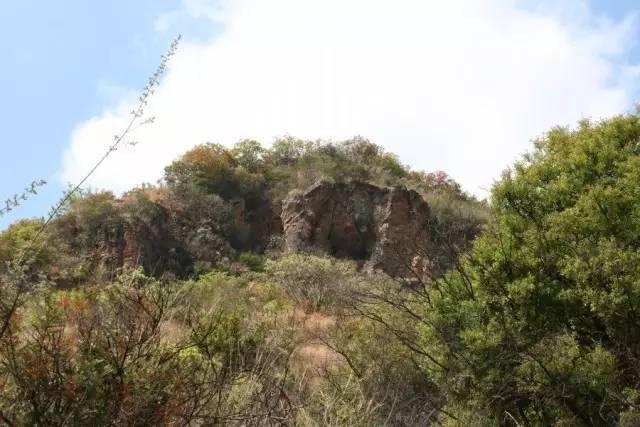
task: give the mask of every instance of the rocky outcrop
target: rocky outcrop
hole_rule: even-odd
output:
[[[437,262],[437,255],[430,235],[431,215],[429,207],[418,193],[402,188],[382,188],[362,182],[342,183],[321,182],[304,191],[293,191],[283,202],[279,210],[267,199],[224,201],[216,196],[187,195],[182,199],[152,200],[144,197],[114,200],[102,206],[99,220],[88,220],[79,214],[73,213],[59,220],[58,226],[66,230],[60,233],[69,237],[67,258],[71,261],[80,253],[84,272],[99,281],[110,281],[123,269],[142,267],[148,275],[184,277],[231,262],[242,251],[264,252],[269,249],[280,249],[282,240],[287,250],[328,254],[337,257],[358,260],[367,271],[383,271],[391,276],[408,278],[434,271],[430,263]],[[67,278],[61,273],[58,284],[72,287],[74,278]],[[68,271],[76,271],[69,265]]]
[[[337,183],[321,182],[302,192],[292,192],[283,203],[281,215],[286,246],[288,250],[325,253],[333,256],[362,260],[366,270],[380,270],[394,277],[411,277],[417,274],[422,275],[430,268],[428,259],[430,208],[418,193],[399,187],[389,189],[358,182],[348,183]]]
[[[251,206],[247,206],[246,200],[240,199],[234,199],[229,202],[232,207],[231,211],[230,228],[227,237],[232,247],[238,251],[251,251],[259,253],[264,252],[269,245],[270,240],[273,235],[278,235],[282,234],[282,229],[279,217],[271,205],[271,201],[265,198],[253,202]]]
[[[83,254],[93,278],[99,281],[106,281],[113,280],[121,270],[142,267],[147,274],[157,276],[168,274],[179,277],[187,277],[193,270],[193,259],[184,242],[178,240],[172,231],[170,213],[165,207],[155,203],[149,203],[145,212],[114,214],[109,221],[98,225],[94,230],[83,231],[88,236],[87,245],[77,249]]]

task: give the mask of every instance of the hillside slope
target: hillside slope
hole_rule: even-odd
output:
[[[0,296],[0,313],[11,313],[0,337],[0,417],[6,424],[63,425],[416,425],[437,422],[443,398],[406,344],[419,338],[409,313],[390,311],[378,303],[389,296],[417,291],[451,267],[486,222],[487,206],[462,192],[458,185],[443,173],[412,172],[379,147],[361,138],[334,144],[284,138],[266,150],[253,141],[242,141],[230,150],[214,144],[199,145],[168,166],[162,183],[132,190],[119,198],[108,192],[86,191],[74,196],[46,230],[42,248],[18,271],[11,264],[41,228],[42,220],[23,220],[0,234]]]

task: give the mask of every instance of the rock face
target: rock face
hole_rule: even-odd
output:
[[[77,254],[81,254],[87,272],[98,281],[110,281],[123,269],[142,267],[147,274],[155,276],[169,275],[182,278],[231,260],[241,251],[263,252],[267,249],[280,249],[282,239],[287,250],[327,254],[337,257],[358,260],[367,271],[383,271],[391,276],[409,278],[432,271],[431,262],[435,260],[430,230],[430,208],[418,193],[402,188],[382,188],[360,182],[344,183],[321,182],[304,191],[294,191],[283,201],[278,215],[267,199],[247,206],[244,200],[214,203],[210,200],[203,200],[201,205],[191,204],[148,201],[121,200],[114,202],[113,209],[103,221],[83,225],[70,216],[62,226],[68,228],[69,246]],[[60,276],[60,286],[74,286],[73,280]]]
[[[366,183],[335,183],[321,182],[302,192],[292,192],[283,203],[281,217],[287,250],[324,253],[339,257],[346,257],[363,261],[366,270],[381,270],[394,277],[411,277],[417,274],[422,275],[429,268],[427,256],[429,243],[428,226],[430,219],[430,208],[418,193],[399,187],[391,189],[377,187]]]
[[[95,278],[99,280],[112,280],[122,268],[134,268],[142,266],[147,274],[158,276],[168,273],[180,277],[185,277],[193,271],[193,260],[184,243],[178,240],[171,231],[169,212],[161,206],[154,204],[144,221],[138,217],[127,215],[120,216],[109,224],[103,224],[94,232],[95,248],[88,247],[83,250],[88,253],[88,258]]]

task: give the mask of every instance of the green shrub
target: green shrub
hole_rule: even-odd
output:
[[[336,308],[336,303],[346,300],[346,295],[355,290],[358,282],[353,263],[345,261],[340,261],[332,258],[301,254],[289,254],[279,259],[267,261],[266,270],[296,301],[305,305],[314,310],[328,309],[332,307]]]
[[[6,262],[13,261],[22,256],[31,246],[33,240],[41,229],[43,224],[43,220],[21,220],[0,233],[0,271],[4,268]],[[42,271],[55,259],[57,252],[53,239],[52,241],[47,244],[39,245],[39,250],[34,253],[35,259],[31,259],[32,268]],[[44,236],[46,242],[49,235]]]
[[[242,252],[239,256],[239,261],[249,268],[251,271],[260,272],[264,271],[265,265],[265,261],[264,257],[258,254],[251,252]]]
[[[533,425],[613,425],[621,421],[621,414],[636,408],[636,402],[627,396],[637,392],[640,381],[640,329],[632,326],[639,324],[640,288],[640,198],[639,115],[617,117],[597,124],[583,121],[575,131],[557,127],[536,143],[536,150],[506,173],[492,191],[492,204],[495,217],[477,240],[462,269],[453,273],[436,285],[425,304],[427,315],[423,323],[425,357],[425,365],[449,397],[448,413],[463,419],[478,408],[485,408],[485,423]]]

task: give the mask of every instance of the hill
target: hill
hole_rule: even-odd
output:
[[[595,123],[584,119],[575,129],[553,128],[534,144],[534,149],[511,167],[494,186],[490,204],[467,195],[446,174],[411,171],[375,144],[360,138],[335,144],[284,138],[266,150],[254,141],[242,141],[230,150],[214,144],[199,145],[168,166],[162,183],[133,190],[119,198],[107,192],[85,192],[71,197],[63,212],[43,230],[40,219],[17,222],[0,237],[0,356],[0,420],[9,425],[239,425],[359,426],[476,425],[634,426],[640,424],[640,147],[640,115],[630,114]],[[34,235],[44,244],[33,251]]]
[[[435,420],[439,397],[399,340],[364,318],[354,322],[342,316],[366,305],[356,302],[383,290],[419,285],[449,269],[486,222],[488,206],[463,192],[445,173],[412,172],[384,149],[362,138],[336,143],[282,138],[267,149],[254,141],[241,141],[230,150],[212,143],[195,147],[166,167],[164,179],[157,186],[145,185],[118,197],[108,192],[83,191],[73,196],[42,236],[43,245],[18,274],[9,262],[28,247],[43,225],[42,220],[23,220],[0,234],[0,258],[9,263],[0,268],[6,284],[20,282],[29,287],[2,338],[9,353],[3,353],[1,415],[13,423],[103,425],[110,423],[144,425],[262,425],[266,424],[351,425],[393,417],[398,425]],[[2,293],[3,302],[18,301],[18,294],[7,286]],[[383,356],[371,334],[392,345]],[[359,351],[355,356],[344,345]]]
[[[402,258],[409,258],[426,249],[430,234],[445,233],[460,252],[478,231],[486,216],[484,205],[461,191],[458,185],[444,174],[424,174],[410,171],[380,147],[360,138],[336,144],[288,139],[277,140],[268,151],[253,141],[242,141],[230,150],[214,144],[198,145],[167,167],[163,182],[156,186],[145,186],[131,191],[119,198],[108,192],[83,192],[73,198],[46,232],[47,247],[34,262],[59,289],[112,280],[124,269],[142,267],[146,275],[157,277],[169,276],[181,279],[197,276],[214,268],[228,268],[244,252],[261,254],[299,248],[302,242],[293,243],[294,235],[308,234],[307,239],[316,240],[309,250],[333,256],[358,259],[363,257],[355,252],[373,251],[375,242],[388,236],[376,236],[383,225],[387,228],[394,221],[391,232],[400,233],[397,239],[413,238],[413,254],[406,253]],[[39,220],[16,223],[0,236],[0,254],[11,254],[39,228]],[[313,235],[315,230],[302,231],[304,227],[317,227],[313,220],[305,224],[298,217],[325,216],[324,237]],[[315,201],[294,202],[295,191],[308,191],[315,184]],[[432,250],[431,258],[438,258],[439,270],[446,270],[445,254]],[[362,247],[346,251],[330,243],[339,240]],[[406,215],[396,219],[373,218],[374,211],[386,210],[386,215]],[[394,257],[401,247],[397,242],[378,263]],[[408,212],[406,203],[422,203],[420,213]],[[342,218],[337,219],[335,207],[329,212],[325,202],[341,206]],[[366,227],[369,241],[357,241],[361,227]],[[349,183],[351,190],[339,190],[329,182]],[[399,230],[400,223],[414,224],[415,229]],[[387,194],[399,199],[390,206]]]

